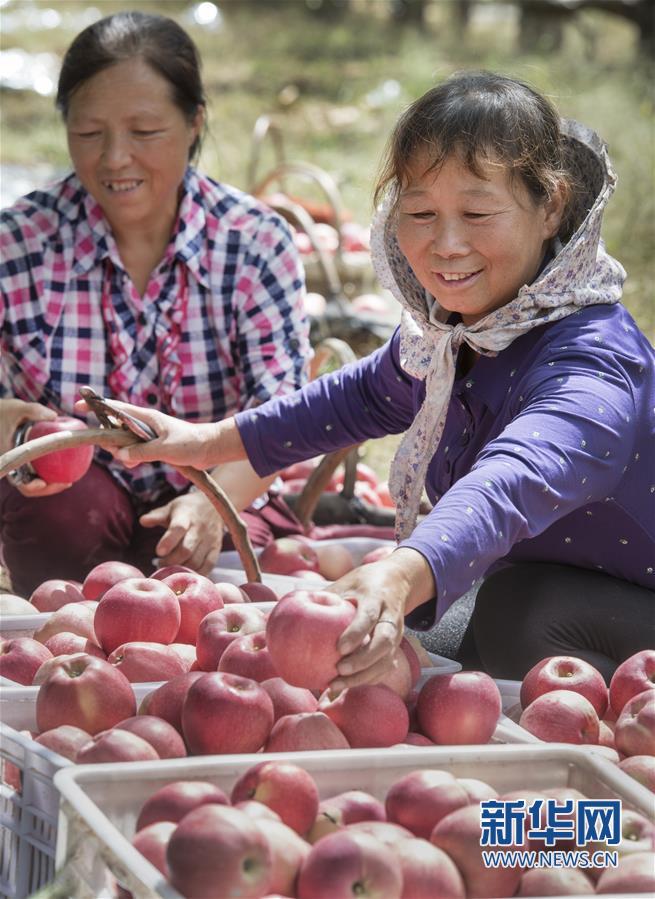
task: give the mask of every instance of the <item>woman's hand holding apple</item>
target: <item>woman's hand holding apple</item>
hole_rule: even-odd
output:
[[[432,597],[436,592],[431,570],[423,555],[409,548],[399,548],[386,559],[356,568],[330,586],[331,591],[356,601],[356,615],[344,631],[337,646],[344,656],[338,666],[339,678],[331,683],[331,691],[336,692],[355,685],[377,681],[389,667],[394,653],[401,641],[405,615]]]
[[[140,517],[140,523],[146,527],[154,527],[158,526],[166,528],[156,547],[160,566],[185,565],[202,574],[206,575],[211,571],[220,552],[223,540],[224,528],[223,523],[212,505],[202,493],[191,492],[175,498],[167,504],[153,510]]]
[[[51,421],[57,418],[57,412],[39,403],[32,403],[13,398],[0,399],[0,455],[11,449],[13,445],[14,434],[20,425],[28,421]],[[37,476],[30,481],[21,483],[13,482],[13,486],[22,494],[27,497],[42,497],[57,494],[68,488],[71,484],[47,483]]]

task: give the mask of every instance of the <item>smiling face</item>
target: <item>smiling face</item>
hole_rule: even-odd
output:
[[[173,100],[173,87],[141,59],[137,57],[109,66],[80,85],[71,98],[66,121],[69,150],[76,173],[86,189],[99,203],[117,237],[123,239],[146,228],[157,234],[163,231],[170,232],[177,213],[180,186],[188,163],[190,147],[201,129],[203,112],[201,108],[191,123]]]
[[[417,158],[407,183],[399,197],[397,234],[399,245],[421,285],[448,311],[460,313],[465,324],[470,325],[514,299],[522,286],[531,283],[538,271],[549,239],[558,232],[563,204],[559,195],[538,205],[519,178],[511,180],[505,167],[487,162],[480,164],[481,178],[469,170],[457,155],[450,155],[436,172],[426,172],[427,158]]]

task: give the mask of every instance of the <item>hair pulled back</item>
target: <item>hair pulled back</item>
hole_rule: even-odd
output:
[[[85,29],[75,38],[65,54],[59,78],[56,105],[66,120],[71,97],[80,86],[101,71],[117,63],[139,57],[171,85],[173,101],[190,123],[201,107],[206,107],[206,99],[201,77],[201,62],[196,46],[184,29],[168,17],[136,11],[125,11],[102,18]],[[200,151],[201,139],[200,134],[190,148],[189,158],[193,159]]]
[[[400,117],[390,138],[375,189],[374,197],[377,204],[389,188],[394,192],[397,201],[399,191],[408,183],[412,166],[419,154],[426,154],[428,161],[427,171],[437,171],[449,155],[457,154],[475,176],[482,177],[482,163],[499,163],[507,168],[511,178],[519,177],[536,203],[547,201],[557,190],[563,191],[566,206],[559,235],[566,240],[572,232],[571,209],[575,185],[572,175],[566,170],[559,114],[550,101],[522,81],[492,72],[478,71],[456,73],[415,101]]]

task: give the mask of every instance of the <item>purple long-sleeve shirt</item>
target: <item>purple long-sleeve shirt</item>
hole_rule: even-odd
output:
[[[427,627],[496,563],[524,561],[552,562],[599,570],[655,590],[655,353],[626,310],[619,304],[591,307],[528,332],[495,357],[480,356],[468,373],[458,372],[451,397],[444,433],[426,476],[426,491],[434,507],[402,545],[418,550],[430,564],[437,588],[437,602],[424,605],[411,616],[412,625]],[[236,421],[250,461],[259,475],[267,475],[296,461],[369,439],[406,430],[424,399],[425,383],[407,375],[399,366],[398,331],[389,343],[368,357],[316,381],[292,395],[237,415]]]

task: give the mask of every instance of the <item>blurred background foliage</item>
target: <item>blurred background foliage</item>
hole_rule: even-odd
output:
[[[581,119],[605,138],[620,179],[606,216],[604,234],[609,251],[622,261],[628,272],[624,301],[652,340],[655,336],[655,151],[653,77],[653,0],[517,0],[503,3],[477,0],[226,0],[191,4],[174,0],[98,0],[94,5],[73,0],[0,0],[2,55],[7,62],[11,50],[41,55],[45,73],[38,90],[10,88],[2,66],[2,158],[4,177],[11,177],[12,166],[27,167],[34,173],[67,170],[68,160],[64,132],[48,88],[48,71],[56,81],[56,64],[75,34],[98,16],[129,8],[166,14],[178,20],[192,35],[201,52],[209,101],[209,128],[199,168],[211,175],[245,189],[274,166],[274,143],[266,138],[259,147],[260,157],[253,173],[253,126],[260,115],[270,115],[283,136],[285,157],[315,163],[333,175],[354,218],[365,224],[371,215],[371,190],[387,135],[403,107],[453,71],[465,68],[488,68],[526,79],[553,99],[563,115]]]

